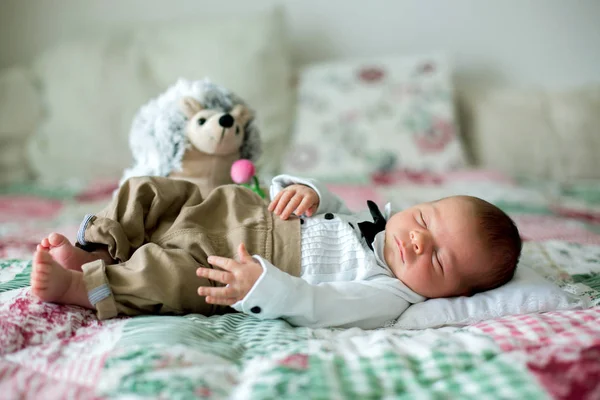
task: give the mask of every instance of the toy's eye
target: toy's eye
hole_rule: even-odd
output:
[[[236,127],[236,134],[237,136],[240,132],[240,128],[239,125],[237,126]]]
[[[206,118],[199,118],[198,120],[198,124],[201,125],[202,125],[206,122]]]

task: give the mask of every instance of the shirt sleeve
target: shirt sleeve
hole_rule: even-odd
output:
[[[319,199],[319,205],[316,214],[332,213],[345,214],[350,214],[352,213],[341,199],[330,191],[329,191],[325,185],[313,179],[303,178],[287,175],[279,175],[273,178],[270,190],[271,199],[275,197],[278,193],[286,187],[295,184],[300,184],[308,186],[317,192]]]
[[[394,279],[387,277],[365,281],[339,281],[312,285],[302,279],[287,274],[259,256],[254,256],[263,266],[263,273],[246,297],[231,306],[238,311],[246,313],[261,319],[270,319],[281,318],[293,325],[313,328],[332,327],[358,327],[364,329],[381,328],[387,322],[398,317],[409,307],[410,303],[401,296],[401,290],[394,286]]]

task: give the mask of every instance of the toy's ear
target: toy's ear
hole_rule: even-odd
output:
[[[180,105],[181,109],[188,118],[191,118],[203,109],[202,105],[193,97],[185,96],[180,101]]]
[[[233,108],[233,109],[230,114],[241,124],[239,125],[245,126],[253,117],[252,111],[243,105],[239,104]]]

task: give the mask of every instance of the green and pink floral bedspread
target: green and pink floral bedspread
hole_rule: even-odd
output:
[[[442,175],[414,174],[394,177],[378,186],[330,186],[358,210],[367,198],[383,203],[392,198],[400,206],[455,193],[474,194],[495,202],[513,216],[529,244],[528,251],[536,252],[546,261],[535,268],[567,291],[591,298],[593,308],[505,317],[469,326],[410,331],[390,327],[373,331],[294,328],[282,320],[260,322],[249,315],[235,314],[208,318],[202,316],[121,318],[100,323],[92,313],[77,307],[41,303],[31,296],[28,286],[31,253],[41,238],[54,230],[74,236],[83,214],[100,209],[110,197],[114,182],[97,182],[89,186],[74,184],[58,188],[25,185],[0,188],[0,399],[31,398],[36,399],[149,398],[182,399],[195,398],[270,399],[489,398],[522,399],[556,398],[563,399],[600,399],[600,187],[596,184],[561,186],[538,182],[518,183],[482,170]]]

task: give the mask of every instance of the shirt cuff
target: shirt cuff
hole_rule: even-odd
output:
[[[290,291],[285,282],[285,276],[286,274],[261,257],[256,255],[252,257],[259,262],[263,268],[263,272],[252,288],[244,298],[231,306],[237,311],[252,315],[260,319],[273,319],[280,318],[290,295]]]

